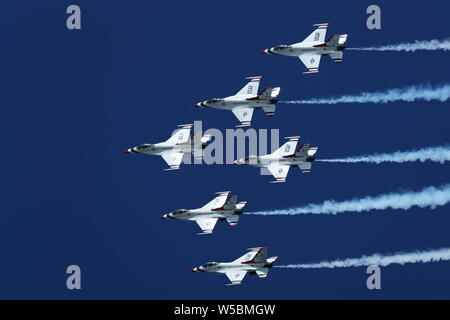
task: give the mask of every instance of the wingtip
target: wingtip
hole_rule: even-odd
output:
[[[178,127],[185,128],[190,128],[194,125],[192,124],[180,124],[182,125],[178,125]]]
[[[234,126],[238,128],[241,127],[247,127],[251,126],[251,122],[243,122],[239,125]]]
[[[233,282],[226,284],[224,285],[226,286],[230,286],[239,285],[242,283],[239,281],[233,281]]]
[[[261,76],[249,76],[251,77],[246,77],[246,79],[255,80],[259,80],[263,77]]]
[[[232,191],[224,191],[220,192],[215,192],[215,194],[222,195],[227,195]]]
[[[208,235],[213,233],[212,230],[210,231],[204,231],[200,233],[197,233],[197,235]]]
[[[164,171],[171,171],[178,170],[181,168],[178,166],[171,166],[168,168],[164,169]]]

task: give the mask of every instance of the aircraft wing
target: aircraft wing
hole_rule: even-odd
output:
[[[236,96],[243,95],[257,95],[258,93],[259,85],[261,77],[259,76],[255,76],[257,77],[248,77],[245,79],[250,79],[250,82],[247,83],[236,95]]]
[[[318,71],[319,66],[321,58],[321,54],[313,53],[304,53],[299,56],[299,58],[302,62],[308,69],[308,72],[304,72],[307,73],[317,73]]]
[[[256,248],[248,248],[249,252],[246,253],[240,257],[234,260],[233,263],[244,263],[253,262],[253,261],[258,254],[260,254],[260,251],[264,249],[266,249],[261,253],[267,255],[267,248],[264,248],[258,247]]]
[[[232,283],[227,285],[236,285],[240,284],[242,280],[245,276],[247,272],[248,271],[240,270],[230,270],[225,273],[231,282]]]
[[[313,26],[317,27],[309,36],[302,41],[302,43],[323,43],[325,39],[328,25],[328,23],[322,23],[320,24],[316,24]]]
[[[253,248],[254,251],[258,250],[257,251],[256,255],[253,257],[252,262],[257,263],[262,263],[266,262],[267,256],[267,247],[263,247],[261,248]]]
[[[218,196],[216,197],[212,200],[202,207],[202,209],[207,210],[215,211],[216,210],[224,210],[224,206],[229,198],[229,191],[224,191],[226,192],[217,192]]]
[[[225,204],[223,206],[224,209],[227,210],[232,210],[236,209],[237,197],[238,196],[234,195],[227,198]]]
[[[240,106],[233,109],[232,110],[232,111],[237,118],[241,123],[240,127],[241,126],[250,126],[251,121],[253,112],[254,109],[249,107],[244,106]]]
[[[216,218],[201,218],[196,220],[195,220],[199,226],[202,230],[202,233],[198,233],[201,234],[211,234],[216,224],[218,219]]]
[[[272,182],[285,182],[285,179],[289,171],[290,167],[290,165],[284,165],[273,163],[266,168],[269,170],[276,180]]]
[[[168,150],[164,151],[160,154],[162,157],[170,167],[169,169],[164,169],[167,170],[174,170],[179,169],[179,165],[181,164],[184,153],[174,149],[170,149],[172,150]]]

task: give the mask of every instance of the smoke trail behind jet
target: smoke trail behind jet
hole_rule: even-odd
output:
[[[327,104],[331,105],[341,103],[386,103],[398,101],[408,102],[421,101],[433,101],[446,102],[450,97],[450,83],[442,84],[441,85],[433,86],[429,84],[423,84],[400,88],[390,89],[385,91],[371,92],[364,92],[360,94],[352,95],[346,95],[338,97],[315,99],[292,100],[288,101],[280,101],[280,102],[292,104]]]
[[[450,161],[450,146],[438,146],[434,147],[423,148],[418,150],[407,151],[403,152],[399,151],[392,153],[382,153],[370,155],[357,156],[344,158],[330,159],[317,159],[317,161],[325,162],[340,163],[357,163],[361,162],[370,163],[374,163],[378,164],[386,162],[401,163],[410,162],[414,162],[418,161],[423,162],[427,161],[438,162],[442,164],[447,161]]]
[[[363,256],[360,258],[348,258],[343,260],[325,261],[318,263],[304,264],[300,264],[278,265],[273,267],[281,268],[302,269],[333,268],[340,268],[355,267],[375,265],[382,266],[384,267],[393,264],[398,264],[403,265],[409,263],[422,263],[446,261],[450,260],[450,249],[448,248],[425,251],[417,251],[409,253],[397,253],[390,255],[375,254],[370,256]]]
[[[252,212],[247,214],[262,215],[291,215],[314,214],[321,214],[334,215],[345,212],[356,212],[360,213],[375,210],[393,209],[400,210],[407,210],[415,206],[422,208],[429,207],[433,209],[439,206],[447,205],[450,201],[450,184],[438,187],[429,187],[417,192],[407,191],[400,193],[393,193],[381,195],[373,197],[368,196],[363,198],[357,198],[350,200],[339,202],[332,200],[328,200],[320,204],[310,204],[303,206],[284,209],[279,209],[264,211]]]
[[[347,50],[364,51],[397,51],[414,52],[418,50],[423,50],[432,51],[439,50],[450,51],[450,39],[440,40],[434,39],[432,40],[425,40],[421,41],[417,40],[412,43],[403,43],[387,45],[375,47],[351,48],[347,48]]]

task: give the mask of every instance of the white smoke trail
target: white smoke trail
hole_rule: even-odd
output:
[[[372,210],[381,210],[388,209],[407,210],[415,206],[422,208],[427,207],[434,209],[439,206],[443,206],[450,202],[450,184],[438,187],[428,187],[418,192],[406,191],[402,193],[393,193],[381,195],[373,197],[368,196],[363,198],[350,200],[339,202],[332,200],[328,200],[320,204],[310,204],[300,207],[253,212],[247,214],[260,215],[290,215],[313,214],[323,214],[334,215],[345,212],[366,212]]]
[[[353,48],[349,48],[346,50],[369,51],[397,51],[414,52],[417,50],[425,50],[430,51],[439,50],[450,51],[450,39],[440,40],[434,39],[432,40],[426,40],[420,41],[416,40],[415,42],[411,43],[404,43],[387,45],[375,47]]]
[[[427,101],[427,102],[432,101],[446,102],[450,97],[450,84],[446,83],[434,87],[429,84],[425,84],[412,86],[401,88],[390,89],[386,91],[370,92],[365,92],[355,95],[346,95],[338,97],[315,99],[309,99],[285,101],[280,101],[280,102],[292,104],[327,104],[331,105],[341,103],[386,103],[398,101],[413,102],[418,100]]]
[[[348,258],[343,260],[325,261],[319,263],[305,264],[300,264],[278,265],[273,267],[282,268],[302,269],[331,268],[338,268],[355,267],[375,265],[382,266],[387,266],[391,264],[398,264],[403,265],[409,263],[423,263],[445,261],[450,260],[450,248],[442,248],[440,249],[425,251],[419,251],[408,253],[396,253],[392,255],[386,255],[376,254],[369,256],[363,256],[360,258]]]
[[[385,162],[393,162],[397,163],[412,162],[418,161],[423,162],[427,161],[438,162],[442,164],[447,161],[450,161],[450,146],[438,146],[436,147],[430,147],[417,150],[401,152],[399,151],[392,153],[385,153],[359,156],[343,158],[333,159],[318,159],[317,161],[325,162],[340,163],[357,163],[362,162],[379,164]]]

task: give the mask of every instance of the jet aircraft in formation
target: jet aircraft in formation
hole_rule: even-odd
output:
[[[177,219],[191,221],[195,221],[203,231],[199,235],[207,234],[211,234],[218,220],[227,221],[230,226],[236,226],[240,216],[243,212],[243,208],[247,201],[241,201],[237,204],[237,195],[230,196],[229,190],[224,192],[217,192],[218,196],[199,209],[179,209],[170,213],[161,216],[162,219]]]
[[[267,247],[259,247],[257,248],[250,248],[248,252],[235,260],[231,262],[210,262],[198,267],[191,269],[192,272],[209,272],[221,274],[225,274],[231,282],[226,285],[239,285],[247,273],[253,275],[257,274],[259,278],[266,278],[269,270],[273,265],[274,261],[279,257],[275,256],[267,258]]]
[[[194,157],[201,158],[203,154],[203,150],[211,139],[211,135],[205,135],[199,139],[197,139],[196,135],[190,135],[192,124],[187,124],[183,125],[179,125],[180,129],[177,131],[166,141],[154,144],[144,144],[124,150],[124,153],[129,153],[153,155],[160,155],[170,167],[164,170],[177,170],[181,164],[184,154],[194,154]],[[195,145],[197,140],[199,140],[199,146]]]
[[[290,140],[271,154],[259,156],[253,155],[235,161],[234,164],[239,165],[249,165],[259,167],[267,168],[276,180],[275,180],[270,183],[276,183],[285,182],[288,172],[291,167],[298,167],[303,173],[307,173],[311,172],[312,163],[315,159],[314,157],[319,147],[312,147],[308,144],[303,144],[297,149],[297,144],[300,137],[296,136],[294,137],[286,137]]]
[[[346,47],[344,45],[347,39],[348,34],[336,34],[327,40],[325,41],[327,26],[328,28],[328,23],[321,24],[315,24],[316,28],[306,39],[301,42],[289,45],[279,45],[275,47],[269,48],[261,51],[262,54],[293,56],[298,57],[301,61],[308,69],[308,71],[303,73],[317,73],[319,70],[319,66],[322,55],[328,55],[337,63],[341,63],[343,58],[343,51]]]
[[[233,113],[241,123],[238,127],[250,126],[254,109],[261,109],[265,112],[267,116],[273,116],[275,113],[277,98],[280,92],[280,87],[273,87],[267,88],[258,94],[259,85],[261,77],[259,76],[254,77],[248,77],[250,80],[243,88],[234,95],[223,98],[215,98],[194,104],[195,107],[199,107],[220,109],[233,111]]]

